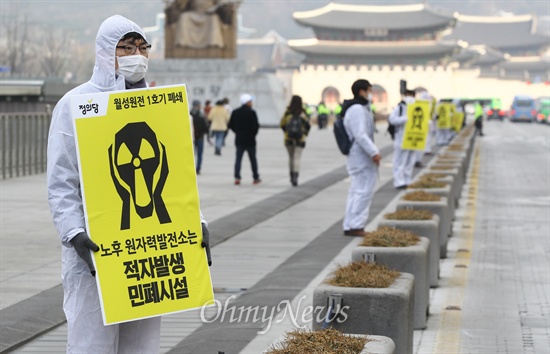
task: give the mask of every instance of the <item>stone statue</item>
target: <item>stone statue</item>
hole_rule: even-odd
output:
[[[236,56],[236,12],[239,2],[228,0],[171,0],[165,9],[166,15],[165,41],[167,58],[219,58]]]

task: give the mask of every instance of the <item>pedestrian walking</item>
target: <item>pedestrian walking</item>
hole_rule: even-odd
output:
[[[230,105],[230,100],[226,97],[222,99],[224,106],[229,115],[230,116],[232,112],[232,109]],[[225,146],[225,142],[228,134],[229,133],[229,129],[230,128],[226,129],[223,139],[223,144],[221,145]]]
[[[250,160],[253,178],[253,184],[259,184],[261,181],[258,171],[258,166],[256,156],[256,136],[259,130],[259,124],[256,112],[252,109],[253,99],[251,95],[244,93],[240,98],[241,106],[233,111],[230,118],[229,127],[235,134],[236,158],[234,168],[234,181],[235,185],[240,185],[241,181],[241,163],[244,152],[247,152]]]
[[[221,155],[221,149],[222,151],[224,137],[228,128],[228,124],[230,116],[226,109],[225,109],[223,101],[219,99],[215,105],[210,112],[208,116],[208,120],[210,121],[210,129],[215,140],[215,155]]]
[[[70,106],[71,97],[77,95],[147,87],[145,76],[148,65],[148,56],[151,46],[147,41],[142,29],[133,22],[119,15],[115,15],[105,20],[101,25],[96,36],[94,69],[90,80],[65,94],[57,104],[53,112],[49,133],[47,155],[47,173],[48,199],[52,217],[62,243],[62,281],[64,293],[63,307],[67,320],[67,353],[158,353],[160,345],[160,331],[161,317],[156,317],[105,326],[103,322],[99,295],[95,277],[95,270],[90,251],[96,252],[100,249],[88,236],[85,222],[76,147],[75,148],[73,121]],[[208,230],[201,213],[201,220],[203,227],[203,244],[208,247]]]
[[[302,152],[306,144],[306,139],[310,129],[310,123],[306,112],[303,107],[301,96],[293,95],[290,102],[281,120],[280,126],[284,132],[284,143],[289,156],[289,163],[290,181],[293,186],[297,186]]]
[[[389,121],[395,128],[394,150],[393,159],[393,184],[396,189],[406,189],[408,185],[412,182],[412,176],[414,167],[416,160],[416,155],[414,150],[406,150],[402,149],[402,145],[405,127],[406,123],[408,119],[407,106],[415,102],[415,91],[411,90],[406,90],[403,100],[398,104],[389,116]]]
[[[474,115],[475,119],[474,123],[476,132],[476,134],[480,136],[484,136],[483,131],[483,117],[484,113],[483,108],[479,101],[476,101],[474,107]]]
[[[212,108],[211,102],[210,100],[206,100],[205,102],[203,112],[204,110],[204,116],[207,117],[208,117],[209,113]]]
[[[367,80],[361,79],[354,82],[351,89],[355,99],[344,102],[342,112],[345,130],[353,143],[347,157],[347,170],[350,176],[351,182],[348,193],[345,216],[343,223],[344,235],[353,236],[366,236],[364,229],[368,220],[370,207],[374,193],[381,156],[374,142],[375,121],[369,106],[372,101],[372,86]]]
[[[196,172],[198,176],[201,170],[203,154],[204,146],[204,137],[206,136],[209,142],[208,132],[209,132],[208,122],[202,112],[201,107],[201,102],[195,99],[192,103],[192,109],[190,113],[192,117],[193,124],[194,140],[194,150],[195,154]]]

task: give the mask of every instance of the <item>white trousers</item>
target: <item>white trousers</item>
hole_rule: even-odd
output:
[[[63,306],[67,320],[68,328],[68,334],[67,353],[74,354],[139,354],[159,353],[160,343],[160,335],[161,317],[157,317],[118,324],[104,326],[101,311],[98,292],[95,279],[90,273],[89,269],[73,248],[69,248],[62,246],[62,280],[64,291],[64,302]]]
[[[350,175],[351,183],[348,193],[346,208],[346,211],[343,223],[343,230],[360,229],[364,229],[368,220],[370,207],[376,186],[377,173],[377,167],[373,165]]]
[[[448,145],[450,141],[454,136],[454,132],[450,129],[438,129],[436,135],[436,139],[437,145]]]
[[[412,175],[416,159],[415,157],[416,151],[412,150],[404,150],[399,147],[395,146],[394,145],[393,167],[394,187],[397,187],[410,184],[412,181]]]

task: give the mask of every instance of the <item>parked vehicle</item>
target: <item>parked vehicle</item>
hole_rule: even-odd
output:
[[[528,96],[519,95],[515,96],[509,113],[511,121],[520,121],[535,122],[537,114],[536,107],[534,99]]]
[[[542,123],[549,123],[550,107],[550,97],[541,97],[536,100],[537,120],[537,122]]]
[[[502,108],[502,104],[500,99],[496,98],[494,98],[493,100],[492,98],[490,105],[487,109],[486,112],[487,116],[487,120],[496,119],[503,121],[505,117],[506,113]]]

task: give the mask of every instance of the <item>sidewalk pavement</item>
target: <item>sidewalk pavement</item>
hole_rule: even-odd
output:
[[[473,159],[471,173],[454,226],[455,233],[449,243],[449,258],[441,262],[441,286],[431,290],[431,314],[426,331],[415,331],[415,353],[487,353],[506,352],[547,353],[549,348],[548,321],[548,289],[550,282],[548,271],[549,210],[548,133],[535,130],[535,126],[516,126],[506,122],[501,125],[486,124],[486,137],[478,140],[478,160]],[[313,287],[321,281],[336,263],[348,261],[351,249],[359,240],[341,236],[341,221],[349,181],[340,178],[345,159],[336,148],[331,131],[312,130],[303,158],[299,188],[289,188],[286,153],[283,147],[280,131],[262,129],[258,155],[262,184],[252,187],[248,163],[243,164],[243,185],[232,186],[233,143],[231,135],[221,157],[213,156],[213,148],[206,149],[204,166],[198,179],[202,210],[214,229],[228,216],[237,215],[247,208],[273,209],[267,216],[250,226],[229,238],[219,241],[212,251],[214,263],[211,269],[216,297],[222,304],[233,295],[238,296],[230,302],[252,300],[255,293],[287,291],[294,310],[304,294],[301,309],[310,304]],[[60,283],[60,251],[45,200],[44,175],[1,182],[0,310],[34,297]],[[199,310],[163,317],[161,352],[191,353],[182,345],[187,337],[204,324]],[[296,326],[288,316],[280,323],[272,323],[267,333],[258,336],[255,332],[268,329],[266,323],[251,330],[242,329],[243,337],[251,339],[239,344],[234,337],[225,343],[242,348],[241,353],[259,353],[281,338],[283,332]],[[22,353],[63,352],[67,326],[61,325],[17,350]],[[391,196],[385,188],[391,180],[391,155],[386,155],[380,170],[377,197]],[[288,283],[278,289],[265,287],[283,275]],[[288,267],[314,259],[314,263],[302,263],[301,268],[311,273],[288,272]],[[390,141],[380,133],[376,136],[378,146],[389,147]],[[386,210],[393,210],[394,199],[380,202]],[[372,215],[368,230],[376,227],[376,215]],[[297,199],[289,203],[289,192]],[[266,205],[266,199],[280,205]],[[218,350],[224,351],[223,340]],[[507,159],[500,158],[505,151]]]

